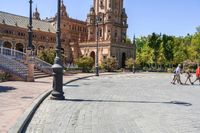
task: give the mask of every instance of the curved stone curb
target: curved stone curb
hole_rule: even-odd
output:
[[[35,100],[33,102],[30,107],[27,108],[29,109],[26,109],[23,115],[18,119],[16,124],[12,127],[9,129],[8,133],[22,133],[24,129],[31,119],[36,111],[40,105],[45,99],[46,98],[50,95],[51,91],[52,90],[49,90],[45,92],[41,95]]]
[[[52,90],[48,90],[42,94],[35,100],[33,102],[30,107],[27,107],[29,108],[25,110],[24,114],[20,117],[15,125],[9,129],[8,133],[21,133],[25,132],[26,128],[34,115],[37,110],[44,100],[50,95]],[[63,84],[64,85],[68,84],[75,81],[88,78],[90,77],[94,77],[96,75],[92,75],[88,76],[85,76],[76,78],[69,81]]]

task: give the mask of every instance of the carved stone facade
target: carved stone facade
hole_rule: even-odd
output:
[[[87,16],[87,20],[88,38],[87,42],[83,42],[79,44],[81,49],[81,52],[85,55],[91,55],[91,53],[95,52],[96,54],[96,47],[97,35],[98,35],[99,43],[99,52],[100,62],[105,59],[109,57],[115,57],[118,61],[120,67],[124,67],[126,59],[132,57],[133,55],[133,45],[129,44],[126,43],[127,31],[128,26],[127,21],[127,15],[125,11],[125,8],[123,8],[123,0],[94,0],[93,7],[91,7],[90,11]],[[98,21],[98,26],[97,24]],[[98,34],[97,33],[98,30]]]
[[[99,39],[99,52],[100,62],[104,59],[111,57],[116,57],[119,63],[119,66],[124,67],[125,59],[129,58],[133,56],[133,46],[130,44],[126,44],[126,34],[128,26],[127,23],[127,16],[124,8],[123,7],[123,0],[94,0],[94,4],[87,16],[87,20],[86,22],[74,19],[69,17],[64,4],[62,0],[61,9],[61,41],[62,51],[66,58],[66,63],[71,63],[75,59],[82,56],[90,56],[94,58],[96,53],[97,29],[96,19],[99,15],[98,31]],[[0,46],[18,50],[26,53],[26,49],[28,41],[28,32],[27,34],[28,18],[26,17],[20,16],[0,11]],[[33,43],[36,55],[40,50],[50,48],[54,48],[56,40],[56,16],[51,18],[47,18],[44,20],[40,20],[40,14],[37,8],[33,14]]]

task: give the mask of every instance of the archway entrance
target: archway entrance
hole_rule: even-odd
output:
[[[94,61],[93,65],[95,65],[95,52],[93,50],[90,54],[90,57],[94,58],[93,59],[93,63]]]
[[[8,48],[11,49],[12,48],[12,44],[10,42],[6,41],[7,42],[4,42],[3,46],[4,48]]]
[[[74,57],[73,52],[71,47],[67,44],[65,48],[67,50],[63,52],[65,52],[65,64],[66,64],[68,68],[73,67],[74,59]]]
[[[126,54],[127,53],[122,53],[122,65],[121,63],[122,68],[125,68]]]
[[[3,49],[3,54],[6,55],[11,55],[12,44],[10,42],[6,41],[5,43],[4,41],[3,47],[7,49]]]
[[[22,52],[24,52],[24,45],[20,43],[17,43],[15,47],[16,50]]]

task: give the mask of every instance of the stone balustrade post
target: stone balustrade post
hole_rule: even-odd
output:
[[[1,45],[1,54],[3,54],[3,45]]]
[[[29,63],[28,66],[28,74],[27,81],[30,82],[34,82],[34,63]]]
[[[26,58],[26,62],[28,67],[28,71],[27,80],[29,82],[34,82],[34,64],[35,66],[34,61],[34,57],[33,57],[31,52],[33,52],[31,50],[27,50]]]

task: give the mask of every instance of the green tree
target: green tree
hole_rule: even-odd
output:
[[[162,39],[162,46],[164,49],[164,54],[166,61],[165,59],[165,64],[171,64],[173,60],[173,51],[174,37],[165,35],[166,34],[163,34]]]
[[[184,63],[182,62],[186,60],[187,60],[187,48],[182,45],[180,45],[180,46],[175,48],[174,51],[174,64]]]
[[[149,38],[149,46],[154,50],[153,53],[154,57],[153,60],[157,68],[157,64],[159,51],[158,51],[160,47],[161,41],[160,35],[156,34],[157,33],[152,33],[151,37],[150,35]]]
[[[141,66],[144,66],[148,64],[149,66],[152,62],[153,63],[154,54],[153,56],[154,49],[153,51],[152,47],[151,49],[147,43],[145,44],[144,45],[141,51],[141,56],[140,54],[141,58],[141,62],[143,65]]]
[[[196,33],[193,37],[191,41],[191,44],[192,48],[190,49],[193,49],[189,52],[194,55],[192,55],[192,60],[197,61],[195,62],[200,63],[200,53],[199,55],[200,51],[200,32],[198,33]]]
[[[163,44],[162,42],[158,51],[158,64],[160,67],[166,63],[165,52],[163,45]]]

